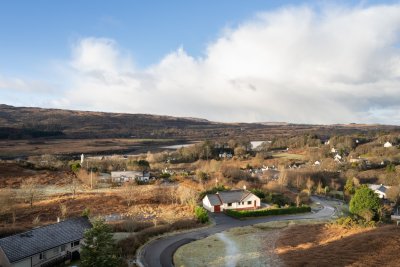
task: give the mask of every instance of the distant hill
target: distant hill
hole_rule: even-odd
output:
[[[274,123],[219,123],[197,118],[185,118],[144,114],[133,114],[77,111],[57,109],[48,109],[28,107],[16,107],[0,104],[0,139],[24,139],[45,137],[46,138],[164,138],[197,139],[245,136],[259,140],[267,139],[277,135],[289,135],[301,133],[317,133],[323,135],[330,135],[336,133],[346,133],[356,131],[388,131],[400,129],[396,126],[370,125],[317,125],[291,124],[282,122]]]

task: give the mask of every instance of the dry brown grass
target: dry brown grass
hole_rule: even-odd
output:
[[[18,188],[23,180],[28,178],[32,178],[36,184],[43,185],[58,185],[56,186],[67,185],[71,181],[71,177],[72,173],[67,171],[61,171],[39,170],[33,170],[24,168],[14,163],[0,163],[0,188]]]
[[[61,215],[60,204],[66,205],[67,211],[67,217],[71,217],[80,216],[85,209],[89,209],[92,216],[100,216],[112,214],[120,214],[129,216],[138,221],[148,221],[152,223],[173,223],[179,220],[193,218],[193,214],[190,208],[183,205],[173,204],[160,193],[165,193],[165,190],[161,190],[156,186],[137,186],[134,193],[137,196],[133,206],[128,207],[125,201],[120,195],[118,189],[112,190],[108,192],[81,192],[73,199],[70,193],[51,196],[45,200],[35,202],[31,209],[27,203],[20,203],[15,205],[16,219],[14,227],[27,229],[32,227],[32,222],[36,217],[40,217],[40,224],[54,223]],[[12,226],[12,216],[10,212],[0,216],[0,234]]]
[[[385,226],[376,228],[362,229],[346,229],[339,226],[334,226],[321,224],[315,225],[295,225],[284,230],[276,244],[276,252],[287,266],[399,266],[397,255],[400,248],[400,238],[399,240],[400,228],[393,226]]]

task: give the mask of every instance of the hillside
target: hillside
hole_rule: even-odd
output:
[[[307,133],[326,135],[345,133],[373,131],[387,131],[400,130],[399,126],[367,125],[359,125],[355,124],[345,125],[311,125],[280,123],[222,123],[212,122],[202,119],[140,114],[131,114],[79,111],[25,107],[15,107],[7,105],[0,105],[0,139],[26,139],[42,137],[63,138],[160,138],[197,139],[246,136],[252,138],[270,138],[277,135],[289,135]]]

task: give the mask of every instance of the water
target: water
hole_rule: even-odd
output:
[[[160,148],[171,149],[179,149],[183,147],[188,147],[194,145],[194,143],[190,143],[188,144],[180,144],[167,146],[163,146]]]

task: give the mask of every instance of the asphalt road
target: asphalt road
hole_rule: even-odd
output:
[[[324,207],[315,213],[310,213],[290,215],[276,216],[262,217],[249,220],[240,220],[229,217],[222,213],[212,214],[216,224],[212,227],[204,228],[188,232],[160,238],[150,242],[143,247],[138,256],[138,263],[146,267],[170,267],[174,265],[172,261],[174,252],[181,246],[196,240],[202,239],[208,236],[236,227],[246,226],[265,222],[291,220],[312,219],[319,219],[330,218],[335,213],[335,209],[322,199],[316,197],[312,197],[312,200],[321,204]]]

